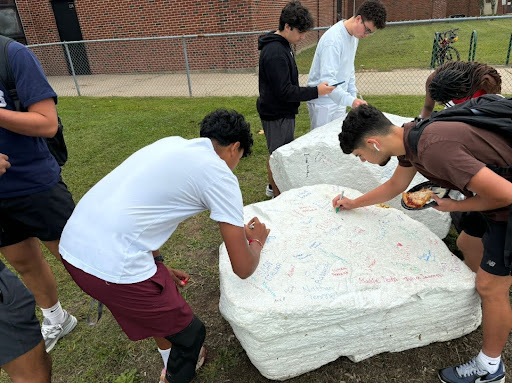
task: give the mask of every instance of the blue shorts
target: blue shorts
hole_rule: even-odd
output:
[[[5,365],[36,347],[43,340],[39,322],[35,315],[35,300],[33,295],[15,275],[0,261],[0,366]]]

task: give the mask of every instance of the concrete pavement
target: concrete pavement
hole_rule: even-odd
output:
[[[166,73],[154,74],[122,74],[88,75],[76,76],[81,96],[103,97],[114,96],[146,97],[148,96],[189,97],[188,79],[185,73],[170,74]],[[407,69],[387,72],[356,72],[356,79],[358,88],[363,95],[425,95],[425,80],[432,71],[428,69]],[[258,73],[191,73],[190,79],[192,96],[199,97],[222,96],[258,96]],[[78,96],[73,76],[54,76],[49,78],[50,83],[59,96]],[[512,94],[512,67],[497,67],[502,79],[503,94]],[[307,75],[300,75],[300,85],[306,85]]]

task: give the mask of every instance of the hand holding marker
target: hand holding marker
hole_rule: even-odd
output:
[[[344,191],[342,191],[339,198],[339,201],[341,201],[343,197],[344,193]],[[336,209],[336,213],[339,212],[340,208],[339,205]]]

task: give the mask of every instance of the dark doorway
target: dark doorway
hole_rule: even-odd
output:
[[[26,45],[27,43],[24,32],[18,12],[17,7],[14,0],[0,0],[0,34],[11,38],[21,43]]]
[[[51,2],[60,39],[62,42],[67,41],[78,41],[83,40],[82,34],[78,18],[76,12],[74,0],[54,0]],[[91,74],[85,44],[81,43],[77,43],[75,44],[69,44],[68,46],[75,74],[80,75],[86,75]],[[63,46],[69,73],[72,74],[70,62]]]

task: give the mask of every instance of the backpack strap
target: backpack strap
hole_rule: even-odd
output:
[[[428,117],[428,118],[420,120],[416,123],[415,127],[411,129],[407,138],[410,146],[414,153],[417,153],[417,150],[420,137],[423,131],[429,124],[433,122],[432,119],[432,115]]]
[[[431,122],[442,121],[462,122],[478,128],[494,131],[512,139],[512,98],[507,98],[497,95],[491,94],[478,97],[438,112],[434,112],[431,116],[426,119],[420,121],[411,129],[407,138],[409,145],[414,152],[417,153],[418,145],[422,132]]]
[[[0,35],[0,81],[9,94],[15,106],[15,111],[26,111],[22,106],[17,93],[14,76],[11,69],[8,56],[8,48],[11,42],[15,41],[14,40],[5,36]]]

